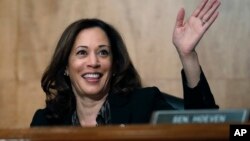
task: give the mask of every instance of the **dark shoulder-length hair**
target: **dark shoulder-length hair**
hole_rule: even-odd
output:
[[[121,36],[116,29],[112,26],[98,19],[81,19],[71,24],[66,28],[61,37],[58,43],[51,61],[44,73],[41,80],[41,84],[43,89],[46,94],[46,107],[49,112],[49,117],[59,117],[75,109],[76,104],[74,95],[71,87],[71,83],[69,77],[64,74],[68,62],[69,56],[76,38],[79,32],[85,29],[96,27],[101,28],[106,34],[109,40],[111,46],[112,58],[112,66],[110,78],[107,86],[110,86],[109,93],[118,94],[128,94],[136,88],[141,87],[141,81],[139,76],[136,70],[133,65],[123,40]]]

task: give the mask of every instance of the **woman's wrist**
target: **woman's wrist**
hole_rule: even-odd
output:
[[[188,86],[192,88],[196,86],[198,84],[200,77],[201,69],[200,71],[200,66],[197,53],[194,51],[192,52],[187,54],[179,53],[180,59],[183,66],[183,67],[186,77],[188,84]]]

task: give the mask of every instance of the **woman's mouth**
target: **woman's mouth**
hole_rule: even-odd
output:
[[[97,72],[93,72],[95,73],[86,73],[82,75],[83,78],[89,82],[98,82],[102,76],[102,74]]]

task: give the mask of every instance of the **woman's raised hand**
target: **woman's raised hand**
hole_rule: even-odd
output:
[[[178,13],[174,30],[173,35],[173,43],[177,49],[179,55],[188,55],[194,51],[196,46],[204,34],[213,23],[216,19],[219,13],[217,10],[220,5],[220,1],[218,0],[203,0],[194,11],[191,16],[191,17],[184,21],[185,13],[185,9],[181,8]]]

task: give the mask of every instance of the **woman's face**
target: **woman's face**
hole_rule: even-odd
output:
[[[69,75],[74,93],[83,96],[93,96],[102,93],[100,93],[107,82],[110,76],[111,69],[112,65],[112,56],[110,44],[107,36],[102,29],[97,27],[92,27],[94,28],[90,28],[82,30],[77,36],[70,54],[66,71]]]

